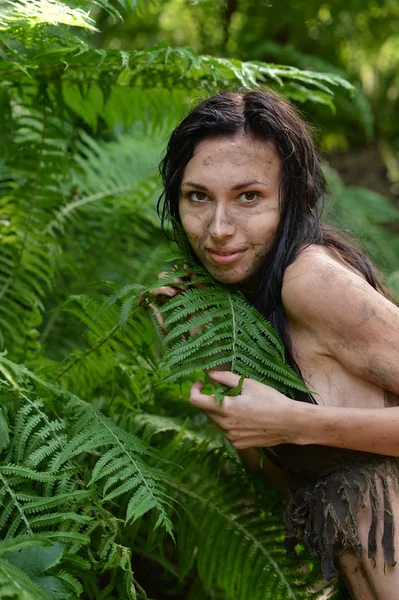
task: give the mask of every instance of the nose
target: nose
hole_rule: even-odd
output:
[[[209,233],[214,240],[222,240],[226,238],[231,237],[235,232],[235,227],[234,220],[228,208],[221,204],[217,204],[214,209],[211,220],[209,224]]]

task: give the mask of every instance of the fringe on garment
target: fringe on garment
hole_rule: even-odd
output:
[[[371,517],[368,536],[368,559],[375,559],[377,547],[377,534],[378,512],[383,506],[383,528],[382,545],[385,564],[396,566],[394,547],[394,521],[391,500],[392,492],[396,493],[398,489],[398,459],[371,454],[312,446],[316,453],[314,462],[309,455],[310,447],[306,450],[302,447],[296,447],[295,465],[298,469],[302,453],[304,460],[300,471],[287,468],[290,480],[289,489],[289,496],[285,511],[286,531],[286,547],[288,555],[295,555],[295,546],[303,540],[309,553],[320,558],[323,575],[328,582],[337,576],[338,572],[334,564],[334,550],[339,546],[342,550],[351,549],[361,558],[363,551],[358,533],[357,516],[358,509],[371,506]],[[305,469],[309,464],[313,467],[310,471]]]

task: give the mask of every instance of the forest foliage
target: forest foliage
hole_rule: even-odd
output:
[[[356,130],[370,135],[372,106],[345,71],[320,62],[306,66],[306,51],[282,65],[249,55],[250,38],[246,35],[238,58],[239,17],[228,22],[228,35],[221,27],[219,44],[202,53],[201,44],[177,45],[153,24],[160,10],[178,10],[181,3],[158,3],[147,0],[62,2],[54,0],[0,1],[0,234],[0,383],[2,390],[0,412],[0,597],[25,600],[173,598],[233,600],[317,598],[309,586],[319,578],[318,566],[301,551],[296,562],[285,556],[281,497],[256,474],[246,474],[233,448],[187,403],[191,376],[183,372],[178,382],[164,377],[161,351],[164,343],[152,315],[137,303],[138,294],[153,284],[159,272],[168,268],[166,246],[155,211],[159,190],[158,166],[171,129],[197,100],[220,89],[271,87],[309,111],[314,109],[329,123],[334,119],[340,132],[339,110],[356,116]],[[399,219],[395,205],[373,191],[344,185],[338,174],[326,165],[331,192],[325,218],[356,234],[381,269],[388,284],[398,289]],[[126,44],[127,33],[136,27],[155,43]],[[189,11],[200,9],[195,2],[186,5],[180,17],[194,28]],[[201,19],[217,19],[214,9],[205,1]],[[241,27],[245,26],[246,3],[242,3]],[[275,339],[270,352],[277,353]]]

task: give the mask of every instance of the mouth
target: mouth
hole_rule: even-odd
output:
[[[225,251],[220,250],[217,252],[208,249],[208,252],[213,262],[220,265],[229,265],[235,262],[241,258],[245,251],[246,250],[237,250],[229,251],[225,250]]]

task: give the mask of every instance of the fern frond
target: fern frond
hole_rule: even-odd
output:
[[[92,506],[93,489],[76,489],[83,486],[76,476],[77,466],[70,463],[64,463],[62,471],[54,469],[54,462],[64,447],[67,440],[62,422],[48,417],[43,402],[37,399],[32,400],[25,392],[26,387],[19,391],[22,402],[16,416],[16,426],[10,443],[8,461],[0,465],[0,505],[0,536],[7,538],[17,537],[22,540],[21,534],[28,533],[34,540],[38,536],[42,539],[59,541],[77,550],[91,542],[86,532],[93,520],[90,510],[83,510],[83,505]],[[15,366],[15,370],[23,378],[28,378],[28,371],[24,368]],[[6,366],[11,368],[10,360]],[[11,460],[16,460],[17,464],[13,464]],[[13,381],[15,387],[19,385]],[[19,384],[24,384],[20,379]]]
[[[15,154],[6,155],[8,166],[15,175],[16,182],[0,200],[2,219],[0,227],[4,260],[0,263],[0,328],[2,336],[11,356],[17,357],[23,354],[33,355],[38,351],[37,328],[40,323],[43,310],[43,298],[51,287],[54,273],[54,239],[43,231],[52,214],[52,210],[61,202],[64,193],[63,184],[68,176],[64,171],[61,158],[68,162],[68,145],[71,128],[55,118],[47,107],[43,108],[42,112],[14,107],[13,120],[14,132],[13,145]]]
[[[317,598],[317,594],[309,591],[313,582],[317,581],[319,571],[310,558],[303,554],[295,560],[286,556],[284,541],[285,525],[282,512],[282,502],[275,490],[265,486],[263,478],[259,475],[259,491],[255,493],[255,489],[238,463],[231,463],[231,458],[225,452],[197,446],[185,438],[174,450],[170,457],[173,465],[177,463],[180,468],[176,475],[179,481],[168,484],[175,494],[175,498],[184,509],[180,514],[176,529],[177,546],[179,553],[179,566],[182,578],[197,571],[208,593],[214,588],[223,590],[227,600],[263,600],[268,597],[278,600]],[[201,471],[198,477],[198,465]]]
[[[55,465],[59,469],[67,461],[80,454],[93,452],[101,449],[102,455],[96,462],[93,468],[90,483],[102,482],[103,498],[104,503],[122,496],[129,497],[126,513],[126,522],[134,521],[146,513],[155,509],[158,514],[157,525],[164,527],[172,536],[172,525],[166,510],[170,505],[171,499],[166,490],[164,480],[165,472],[149,465],[149,459],[160,458],[148,446],[135,436],[120,428],[93,407],[75,399],[69,402],[69,409],[73,414],[75,425],[72,432],[72,438],[58,458]],[[147,458],[147,463],[142,458]]]
[[[64,69],[61,76],[63,82],[81,84],[82,76],[87,78],[86,94],[90,91],[91,84],[99,81],[102,75],[106,73],[109,88],[116,85],[149,89],[154,87],[154,81],[161,83],[163,88],[170,89],[174,88],[212,93],[221,88],[230,89],[242,86],[250,89],[266,83],[284,93],[301,93],[302,101],[314,99],[331,106],[335,88],[342,90],[346,93],[353,93],[354,87],[340,76],[328,73],[319,73],[282,65],[276,65],[253,61],[243,62],[236,59],[229,59],[197,54],[191,47],[172,48],[162,45],[142,51],[122,51],[111,49],[99,51],[85,47],[84,61],[68,47],[63,54],[49,51],[44,56],[39,53],[33,40],[29,55],[15,55],[13,62],[5,61],[5,65],[0,64],[0,71],[8,81],[20,81],[25,76],[21,68],[28,70],[33,60],[43,77],[48,77],[62,60],[67,63],[69,69]],[[76,48],[80,41],[76,40]]]
[[[165,351],[160,364],[161,368],[169,370],[164,381],[176,379],[202,369],[210,369],[225,363],[230,363],[232,371],[269,385],[284,393],[293,395],[295,390],[307,391],[306,387],[290,367],[285,364],[283,346],[277,334],[263,316],[251,305],[239,291],[233,291],[215,281],[204,268],[197,265],[192,265],[185,269],[178,268],[157,283],[157,286],[168,285],[173,287],[175,278],[184,278],[184,282],[188,289],[170,299],[159,309],[164,319],[164,326],[168,332],[165,338]],[[197,275],[195,281],[186,281],[189,270]],[[182,260],[188,265],[187,257]]]
[[[74,198],[59,209],[54,220],[46,227],[50,232],[54,227],[64,228],[66,219],[77,218],[84,208],[89,218],[105,218],[114,219],[119,213],[113,214],[115,200],[118,198],[118,208],[121,212],[122,203],[128,204],[130,210],[133,214],[141,208],[140,213],[143,217],[148,211],[148,205],[149,199],[153,209],[159,192],[157,166],[160,157],[155,144],[149,147],[148,138],[137,138],[138,131],[133,131],[128,134],[120,135],[116,142],[100,143],[81,130],[75,145],[77,153],[75,159],[80,169],[73,174],[73,184],[80,196]],[[111,204],[104,204],[104,200],[114,200]],[[101,209],[96,208],[100,203]]]
[[[40,546],[51,546],[51,542],[41,535],[20,535],[13,538],[8,539],[0,540],[0,556],[6,553],[11,552],[15,552],[21,549],[33,546],[35,547]]]
[[[210,449],[225,448],[224,439],[215,428],[209,427],[209,431],[203,427],[196,429],[192,427],[188,427],[186,423],[180,419],[176,418],[158,415],[154,415],[146,413],[140,413],[134,417],[133,421],[135,426],[140,429],[140,437],[150,443],[151,439],[156,435],[168,432],[172,432],[176,434],[182,433],[181,439],[192,442],[197,447],[206,447]]]
[[[64,570],[57,570],[57,578],[64,583],[67,588],[78,598],[83,594],[84,590],[82,584],[70,573]]]
[[[111,302],[100,303],[94,299],[86,296],[72,297],[64,304],[63,309],[77,317],[87,326],[86,336],[87,346],[84,350],[71,353],[60,365],[55,378],[72,391],[76,389],[81,397],[85,397],[93,388],[98,386],[108,378],[110,374],[121,368],[123,361],[129,362],[133,375],[138,361],[142,387],[138,397],[141,402],[145,402],[145,379],[150,380],[155,374],[157,359],[154,348],[151,344],[154,338],[154,331],[151,321],[142,311],[138,311],[137,300],[139,289],[132,287],[129,296],[125,297],[124,302],[129,301],[128,314],[121,313],[117,305]]]
[[[69,506],[77,507],[91,496],[92,490],[79,490],[47,496],[41,496],[32,492],[26,493],[23,485],[24,479],[40,483],[48,483],[54,481],[54,474],[37,472],[19,466],[7,465],[0,468],[0,480],[8,501],[0,513],[0,526],[5,532],[5,537],[12,537],[19,533],[27,532],[33,534],[34,525],[37,524],[36,515],[47,512],[51,509],[59,509]],[[71,521],[65,512],[65,521]]]
[[[74,512],[55,512],[47,514],[41,515],[37,517],[31,518],[30,523],[31,528],[33,529],[37,528],[38,529],[52,525],[60,524],[62,522],[73,522],[84,525],[89,523],[92,521],[92,517]]]
[[[7,448],[8,447],[10,442],[9,427],[5,417],[2,409],[0,407],[0,452]]]
[[[132,568],[131,549],[111,541],[108,549],[107,561],[104,568],[111,568],[111,580],[107,586],[101,590],[97,600],[104,600],[115,597],[111,592],[116,592],[119,598],[123,598],[127,600],[138,600],[140,599],[147,600],[146,594],[140,594],[143,590],[137,583],[134,578]]]
[[[41,516],[44,525],[53,519],[48,509],[55,509],[58,513],[60,508],[79,504],[92,496],[92,485],[101,481],[105,503],[124,495],[128,498],[126,521],[134,521],[147,512],[154,509],[159,513],[158,525],[162,525],[168,532],[172,533],[171,522],[166,510],[170,505],[170,499],[164,484],[165,472],[151,466],[149,461],[159,461],[159,456],[137,437],[120,428],[94,408],[76,398],[71,398],[66,413],[70,424],[69,441],[63,440],[63,449],[56,444],[51,460],[51,472],[35,472],[27,467],[7,465],[0,469],[0,478],[10,475],[15,477],[14,486],[18,486],[24,478],[30,478],[37,482],[51,482],[61,474],[74,458],[83,454],[94,453],[101,449],[103,454],[95,463],[87,490],[71,489],[64,493],[52,494],[47,497],[37,496],[25,493],[18,489],[14,491],[13,485],[4,481],[7,492],[12,499],[10,511],[18,510],[12,526],[12,535],[17,531],[23,521],[27,530],[32,534],[32,528],[38,525],[39,519],[35,518]],[[39,411],[41,403],[29,402],[20,409],[17,440],[33,437],[42,417]],[[46,432],[58,435],[58,428],[47,428]],[[73,519],[79,525],[87,523],[87,519]],[[69,511],[63,511],[63,520],[70,521],[68,517]],[[40,418],[31,419],[31,414],[36,411]],[[9,521],[10,512],[8,512],[3,522]],[[31,526],[29,518],[32,514],[33,521]],[[24,422],[29,433],[24,432]],[[24,457],[24,451],[19,456]]]
[[[345,79],[348,75],[344,68],[340,67],[316,54],[311,54],[298,49],[291,44],[287,44],[281,45],[270,39],[260,41],[255,50],[255,54],[266,55],[274,62],[290,65],[294,65],[299,68],[323,73],[324,72],[334,73]],[[336,99],[337,111],[340,116],[341,126],[345,127],[345,114],[350,116],[351,120],[360,122],[369,140],[373,138],[374,124],[374,116],[370,102],[365,93],[362,86],[353,82],[356,90],[349,103],[346,98],[338,97]],[[294,101],[303,102],[300,90],[297,94],[295,90],[290,96]],[[317,103],[317,97],[311,99],[312,102]]]
[[[100,341],[99,352],[78,353],[84,345],[79,323],[62,310],[66,297],[81,294],[83,280],[85,286],[96,283],[95,293],[97,297],[109,288],[108,284],[96,284],[116,276],[118,285],[132,280],[142,281],[145,287],[162,270],[163,262],[160,252],[163,245],[159,225],[155,220],[155,205],[159,190],[155,175],[161,144],[159,137],[144,136],[139,126],[127,134],[118,136],[117,141],[105,143],[91,138],[86,134],[81,134],[74,147],[78,155],[74,155],[78,167],[70,169],[71,191],[58,206],[46,228],[60,243],[58,270],[64,274],[56,279],[53,291],[47,301],[55,310],[46,323],[43,336],[50,356],[58,360],[65,359],[66,354],[71,354],[64,364],[68,369],[68,377],[61,381],[76,382],[76,388],[80,396],[87,397],[96,381],[98,385],[118,361],[111,360],[110,370],[105,362],[113,356]],[[62,332],[65,327],[70,331],[66,348]],[[125,316],[129,314],[129,305],[133,302],[126,297]],[[111,327],[118,329],[119,312]],[[114,256],[119,256],[117,271],[114,267]],[[122,317],[121,323],[124,335],[128,333]],[[91,372],[92,376],[84,382],[84,375]],[[104,342],[106,345],[107,331],[104,327]],[[90,346],[94,345],[93,336],[90,337]],[[85,360],[89,361],[87,368],[82,364]],[[72,370],[70,366],[73,362],[77,366]],[[100,313],[96,320],[101,323]],[[96,359],[90,360],[95,353]]]
[[[66,436],[64,432],[64,424],[58,420],[51,420],[45,412],[43,403],[40,399],[32,400],[25,394],[23,396],[24,402],[17,414],[14,433],[14,439],[12,451],[12,456],[17,462],[26,461],[25,464],[35,467],[46,459],[50,457],[64,446],[66,440]]]
[[[33,26],[41,24],[62,25],[85,28],[95,30],[94,21],[82,9],[69,7],[68,5],[57,0],[43,0],[39,3],[29,0],[13,0],[10,5],[9,9],[2,14],[0,18],[0,31],[15,25]]]

